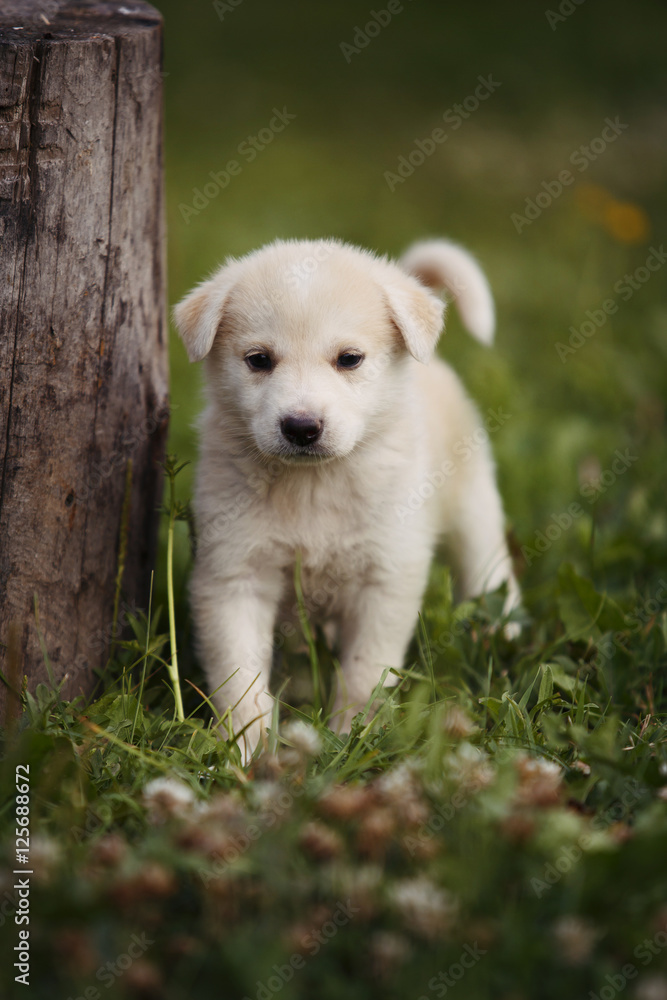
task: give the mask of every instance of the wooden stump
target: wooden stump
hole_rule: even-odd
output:
[[[132,469],[121,624],[130,610],[147,606],[150,571],[153,565],[167,416],[167,346],[163,218],[161,16],[146,3],[11,0],[0,8],[0,653],[0,669],[27,676],[29,691],[47,677],[35,623],[33,594],[38,596],[41,628],[57,680],[66,676],[65,697],[90,688],[93,668],[104,665],[113,636],[114,594],[128,459]]]

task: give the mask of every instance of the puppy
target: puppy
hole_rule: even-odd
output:
[[[191,361],[205,360],[207,405],[201,420],[201,447],[195,502],[199,544],[191,586],[191,602],[199,649],[214,702],[222,713],[229,708],[235,732],[243,731],[247,760],[270,721],[273,704],[269,683],[276,634],[284,636],[293,630],[295,560],[299,557],[305,604],[310,614],[335,628],[341,669],[334,710],[339,730],[348,731],[353,716],[365,706],[386,668],[400,668],[418,616],[435,544],[444,537],[455,558],[462,595],[473,595],[507,584],[507,612],[520,601],[504,534],[504,517],[486,437],[479,434],[480,418],[453,371],[434,356],[446,306],[431,288],[446,290],[456,302],[465,326],[479,341],[491,343],[494,331],[494,304],[487,282],[475,260],[463,248],[441,239],[417,244],[397,263],[334,240],[276,242],[239,259],[231,259],[175,307],[175,321]],[[477,430],[478,449],[461,446]]]

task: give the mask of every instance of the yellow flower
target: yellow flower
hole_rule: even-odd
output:
[[[612,200],[604,207],[602,223],[605,229],[616,239],[620,242],[634,244],[646,242],[650,234],[650,224],[648,216],[644,209],[633,203]]]
[[[650,234],[650,223],[646,211],[639,205],[629,202],[620,202],[606,189],[598,185],[590,183],[582,183],[575,188],[575,200],[582,215],[591,222],[599,224],[615,239],[622,243],[635,244],[646,242]]]

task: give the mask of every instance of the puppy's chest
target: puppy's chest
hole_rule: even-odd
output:
[[[354,481],[303,478],[302,482],[292,480],[271,490],[262,503],[262,519],[270,539],[288,556],[299,551],[305,572],[316,574],[323,572],[338,561],[348,564],[352,561],[364,561],[366,548],[372,547],[384,515],[382,498],[365,496]]]

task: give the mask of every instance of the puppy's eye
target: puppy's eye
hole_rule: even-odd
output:
[[[364,359],[364,355],[362,354],[351,352],[344,352],[337,358],[337,367],[348,370],[359,367]]]
[[[254,352],[246,356],[245,361],[250,369],[256,371],[270,371],[273,366],[272,359],[268,354],[260,352]]]

